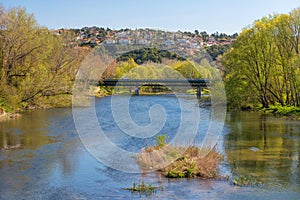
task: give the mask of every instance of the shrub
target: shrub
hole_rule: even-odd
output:
[[[163,175],[170,178],[194,178],[198,177],[205,178],[217,178],[218,176],[218,167],[219,163],[221,160],[221,155],[214,150],[214,149],[208,153],[208,154],[203,157],[200,155],[202,155],[201,151],[202,150],[197,147],[192,146],[187,149],[184,153],[182,157],[180,157],[168,166],[160,170]]]
[[[164,134],[156,136],[155,140],[156,138],[156,146],[159,148],[161,148],[165,146],[166,144],[166,136],[167,135]]]
[[[164,144],[163,148],[157,149],[157,147],[149,147],[141,151],[137,158],[137,162],[138,162],[142,169],[146,170],[151,169],[156,169],[160,171],[163,175],[169,178],[194,178],[198,177],[205,178],[218,178],[218,166],[221,159],[221,155],[214,150],[209,151],[201,150],[200,148],[193,146],[187,148],[183,147],[173,147],[169,144]]]

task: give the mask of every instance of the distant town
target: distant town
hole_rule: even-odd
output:
[[[84,27],[80,29],[59,29],[54,31],[58,34],[61,34],[65,32],[73,32],[76,37],[73,42],[74,45],[83,46],[88,46],[93,48],[99,45],[104,42],[106,44],[112,44],[127,45],[131,44],[148,45],[152,42],[155,41],[165,45],[167,47],[174,47],[187,50],[192,54],[193,54],[201,49],[205,48],[215,61],[217,56],[224,53],[231,45],[233,41],[237,38],[238,34],[228,35],[224,33],[219,33],[217,32],[209,35],[206,31],[200,32],[197,29],[193,32],[184,32],[180,31],[174,32],[169,32],[160,30],[148,29],[134,29],[136,30],[127,29],[113,30],[109,28],[105,28],[95,26],[91,27]]]

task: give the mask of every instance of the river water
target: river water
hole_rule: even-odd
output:
[[[237,112],[228,112],[223,130],[218,143],[218,150],[225,156],[220,166],[220,170],[223,175],[245,175],[253,177],[263,184],[259,186],[249,187],[240,187],[234,186],[228,181],[192,179],[167,179],[154,172],[145,174],[121,172],[106,166],[94,158],[82,144],[76,130],[71,109],[67,108],[40,110],[24,113],[21,117],[4,122],[0,122],[0,171],[0,199],[153,199],[274,199],[300,199],[300,122],[296,121],[259,113]],[[172,96],[134,96],[131,101],[136,105],[131,110],[132,118],[139,123],[144,125],[149,123],[148,110],[153,104],[161,104],[166,107],[167,120],[161,132],[172,135],[179,127],[180,109],[177,109],[178,100]],[[111,134],[110,139],[121,147],[130,151],[135,151],[148,144],[153,144],[154,140],[133,139],[124,136],[113,122],[113,118],[110,107],[110,97],[96,99],[95,105],[99,122],[107,133]],[[132,193],[121,188],[131,187],[132,183],[140,180],[165,188],[150,195]],[[201,115],[205,118],[209,113],[209,106],[201,106]],[[3,147],[22,144],[20,149],[5,150]],[[205,131],[205,125],[199,131]],[[192,101],[191,106],[196,106]],[[201,119],[205,124],[205,119]]]

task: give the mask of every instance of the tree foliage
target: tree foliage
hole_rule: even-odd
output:
[[[80,48],[73,48],[70,44],[75,36],[67,32],[57,36],[54,32],[39,26],[35,20],[33,15],[27,14],[25,9],[21,8],[13,8],[7,11],[1,8],[0,25],[0,47],[1,51],[0,74],[0,97],[10,106],[12,110],[16,110],[22,107],[33,106],[42,106],[43,102],[51,97],[71,94],[72,87],[74,78],[80,62],[87,51]]]
[[[148,61],[156,63],[161,63],[163,58],[172,59],[185,60],[185,58],[184,58],[173,52],[172,52],[165,50],[160,50],[156,48],[142,48],[144,49],[140,49],[132,51],[131,51],[120,56],[117,60],[118,61],[127,61],[131,58],[138,64],[142,64]]]
[[[210,78],[212,73],[212,69],[199,65],[194,62],[186,60],[187,61],[178,61],[165,65],[150,63],[142,65],[137,65],[132,57],[126,62],[120,62],[115,68],[115,73],[113,73],[115,78],[143,79],[171,79],[194,78]]]
[[[241,107],[249,103],[256,104],[261,104],[264,108],[274,104],[300,106],[300,78],[299,46],[300,14],[300,9],[296,9],[288,14],[274,14],[256,21],[249,27],[244,29],[233,44],[231,49],[224,54],[222,61],[225,68],[225,77],[228,101],[235,107]]]
[[[205,48],[207,52],[212,58],[213,60],[217,60],[217,58],[219,55],[223,55],[229,48],[230,50],[231,45],[227,45],[227,44],[225,45],[216,45],[208,46]]]

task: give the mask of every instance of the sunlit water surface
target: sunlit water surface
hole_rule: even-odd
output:
[[[22,149],[6,150],[0,150],[0,199],[138,199],[142,198],[149,199],[268,199],[300,199],[300,166],[299,162],[300,154],[300,122],[257,113],[238,112],[229,112],[218,145],[218,150],[225,156],[220,168],[222,174],[231,176],[238,175],[248,175],[264,183],[258,187],[236,187],[226,181],[191,179],[166,179],[155,173],[145,174],[132,174],[118,171],[105,166],[91,156],[81,143],[75,128],[71,109],[52,109],[48,110],[39,110],[26,113],[20,117],[12,120],[0,123],[0,149],[10,145],[22,144]],[[171,96],[138,96],[132,98],[131,116],[138,124],[145,125],[149,123],[148,111],[153,104],[161,104],[166,108],[167,120],[161,133],[167,133],[171,139],[178,129],[181,115],[177,99]],[[110,139],[119,146],[129,151],[137,152],[142,147],[154,144],[154,137],[147,139],[139,139],[127,136],[114,124],[110,106],[110,97],[96,99],[96,109],[99,123]],[[163,186],[164,190],[155,192],[149,196],[132,193],[121,188],[129,187],[140,179],[158,186]],[[201,122],[197,139],[201,140],[209,122],[209,107],[203,106],[201,110]],[[197,106],[191,101],[192,106]]]

